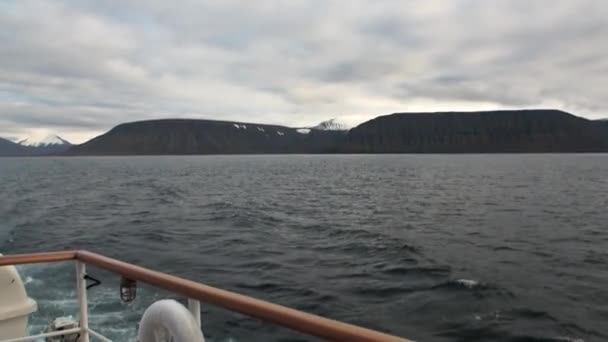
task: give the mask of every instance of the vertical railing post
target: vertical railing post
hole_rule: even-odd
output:
[[[86,267],[84,263],[77,260],[76,263],[77,288],[78,294],[78,298],[80,314],[80,323],[81,335],[79,341],[82,342],[89,342],[88,317],[88,309],[87,296],[86,281],[85,277],[86,273]]]
[[[200,305],[200,301],[188,298],[188,308],[197,323],[200,328],[201,326],[201,318]]]

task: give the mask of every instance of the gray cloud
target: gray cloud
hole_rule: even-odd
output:
[[[80,142],[121,122],[162,117],[197,117],[297,125],[311,124],[338,115],[354,122],[388,112],[412,110],[465,110],[553,106],[590,117],[607,116],[608,100],[603,93],[607,86],[608,54],[608,5],[599,1],[470,1],[327,1],[229,1],[217,2],[183,1],[178,4],[164,1],[30,1],[0,2],[0,136],[24,136],[47,128]]]

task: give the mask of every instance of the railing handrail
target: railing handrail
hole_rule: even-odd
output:
[[[117,273],[128,278],[163,288],[187,297],[195,299],[267,321],[304,333],[320,337],[332,341],[374,342],[409,342],[409,340],[361,327],[307,313],[247,296],[213,287],[128,263],[88,251],[78,250],[70,251],[24,254],[0,256],[0,266],[75,260]]]

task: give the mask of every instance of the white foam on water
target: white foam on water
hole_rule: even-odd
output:
[[[78,303],[76,299],[38,299],[39,306],[43,305],[48,307],[49,306],[65,309],[77,309],[78,307]]]
[[[454,281],[456,284],[461,285],[465,287],[470,289],[475,287],[479,285],[479,282],[475,280],[467,279],[458,279]]]

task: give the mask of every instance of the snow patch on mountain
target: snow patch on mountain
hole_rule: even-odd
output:
[[[34,137],[29,137],[19,141],[18,144],[23,146],[36,147],[42,147],[56,145],[73,145],[66,140],[55,134],[50,134]]]
[[[329,120],[321,122],[321,123],[313,127],[310,128],[314,129],[321,130],[342,131],[345,131],[349,129],[349,126],[345,123],[335,118]]]
[[[296,129],[297,132],[301,134],[309,134],[311,130],[312,129],[306,128],[299,128],[301,129]]]

